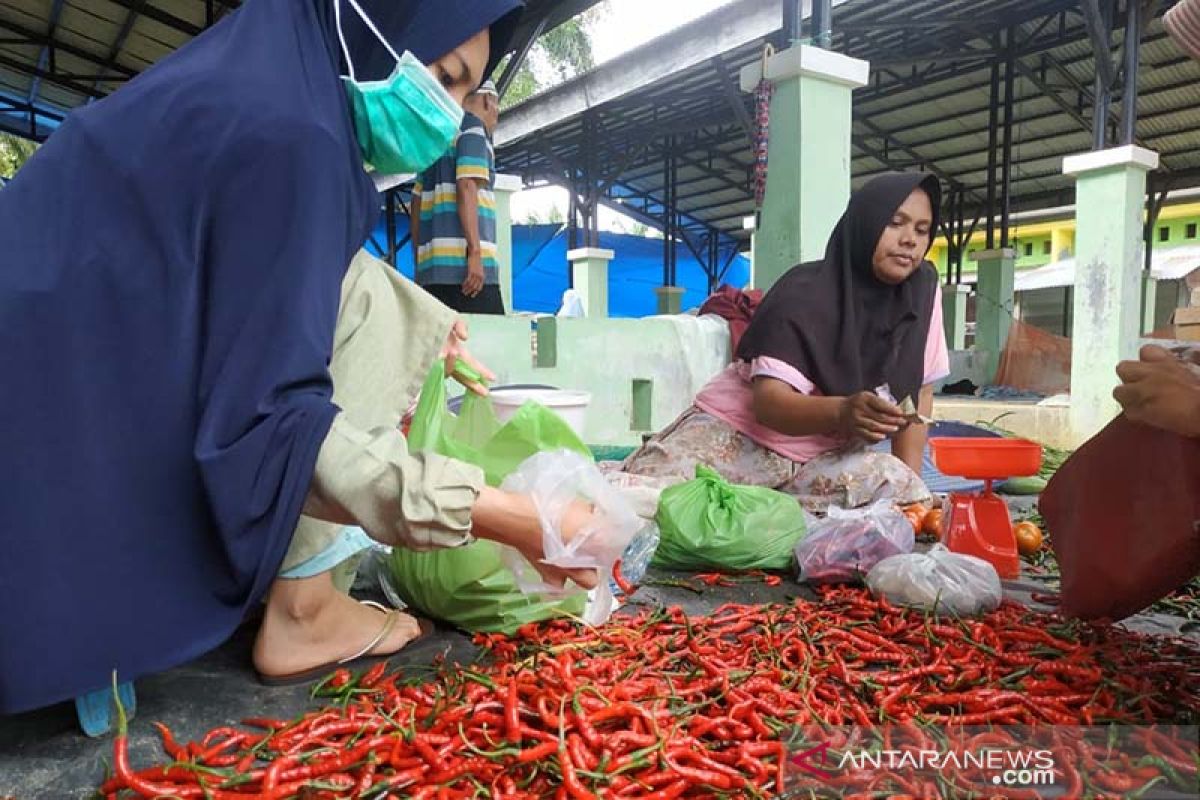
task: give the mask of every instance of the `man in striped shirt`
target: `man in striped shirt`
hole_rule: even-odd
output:
[[[419,178],[414,191],[411,209],[411,228],[416,256],[415,281],[446,305],[462,313],[503,315],[505,311],[498,281],[495,204],[494,198],[495,160],[491,138],[498,120],[498,93],[490,80],[469,97],[464,105],[466,112],[456,143],[446,154]]]

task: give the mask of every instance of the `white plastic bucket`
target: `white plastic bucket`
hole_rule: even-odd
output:
[[[490,395],[497,417],[502,423],[510,420],[525,403],[531,400],[552,410],[562,417],[581,439],[584,439],[584,429],[588,410],[592,397],[588,392],[569,390],[496,388],[491,391]]]

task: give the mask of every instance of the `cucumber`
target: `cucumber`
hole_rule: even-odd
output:
[[[1044,477],[1029,477],[1011,478],[998,487],[998,491],[1004,494],[1025,496],[1041,494],[1046,489],[1048,482]]]

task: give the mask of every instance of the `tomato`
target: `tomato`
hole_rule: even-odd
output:
[[[904,510],[904,515],[912,526],[915,533],[919,533],[921,530],[923,519],[923,515],[918,511],[912,508]]]
[[[943,512],[941,508],[936,508],[929,511],[924,517],[921,528],[921,532],[927,535],[936,537],[940,537],[942,532]]]
[[[1029,556],[1035,554],[1042,549],[1044,541],[1042,531],[1034,522],[1024,521],[1015,526],[1014,532],[1018,549],[1021,555]]]

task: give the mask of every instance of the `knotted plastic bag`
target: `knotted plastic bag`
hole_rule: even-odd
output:
[[[713,469],[698,464],[695,480],[667,488],[662,492],[657,517],[661,537],[652,565],[665,569],[690,570],[720,569],[735,571],[758,569],[786,569],[791,565],[793,547],[806,533],[804,513],[794,498],[767,488],[735,485],[726,481]]]
[[[936,544],[926,553],[910,553],[889,557],[878,563],[867,575],[866,583],[872,593],[896,604],[925,610],[942,611],[959,616],[973,616],[996,610],[1003,598],[1002,586],[996,570],[990,563],[972,556],[951,552],[943,544]]]
[[[911,524],[890,500],[883,500],[864,509],[847,510],[835,507],[829,509],[827,518],[814,525],[808,537],[794,549],[800,580],[815,583],[847,583],[859,581],[884,558],[911,552],[915,544],[915,535]]]

